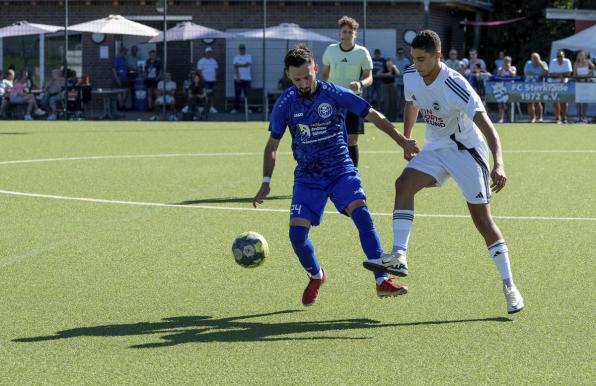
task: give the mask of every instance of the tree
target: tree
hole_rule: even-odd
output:
[[[570,9],[574,8],[574,0],[500,0],[493,2],[493,12],[489,15],[489,20],[505,20],[524,16],[528,19],[517,22],[500,26],[481,28],[481,41],[479,50],[484,56],[488,63],[492,63],[500,50],[504,50],[506,55],[511,56],[515,65],[521,70],[532,52],[538,52],[544,60],[549,58],[551,42],[574,34],[574,22],[570,20],[546,20],[545,15],[545,8],[561,8]],[[473,38],[472,34],[468,34],[467,39],[470,44]],[[580,7],[582,2],[578,2]]]

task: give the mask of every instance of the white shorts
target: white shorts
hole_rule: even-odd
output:
[[[175,100],[173,96],[168,94],[169,95],[165,95],[165,99],[167,105],[172,104],[176,101]],[[162,96],[160,96],[156,98],[155,103],[159,105],[163,105],[164,103],[164,97]]]
[[[468,203],[475,204],[481,204],[490,202],[490,193],[488,159],[488,152],[486,146],[480,145],[474,148],[461,150],[455,147],[427,150],[424,149],[409,162],[406,167],[414,169],[430,175],[435,178],[437,182],[435,186],[440,186],[445,183],[450,176],[454,179],[463,193]]]

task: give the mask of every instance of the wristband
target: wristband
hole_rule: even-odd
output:
[[[271,177],[268,176],[264,176],[263,179],[263,181],[261,182],[269,184],[271,180]]]

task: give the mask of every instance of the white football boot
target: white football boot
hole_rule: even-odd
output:
[[[377,259],[370,259],[363,262],[363,266],[367,269],[376,272],[385,272],[397,276],[403,277],[408,276],[408,272],[407,261],[405,252],[400,250],[389,254],[385,254],[381,257]]]
[[[519,291],[515,285],[508,287],[504,285],[503,290],[505,297],[507,305],[507,310],[508,314],[512,314],[521,311],[524,307],[524,300]]]

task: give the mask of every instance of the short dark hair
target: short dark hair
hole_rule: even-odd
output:
[[[437,33],[431,30],[423,30],[418,32],[411,44],[412,49],[421,49],[427,52],[436,52],[441,50],[441,41]]]
[[[290,66],[295,67],[299,67],[306,63],[314,63],[312,51],[304,44],[299,44],[294,47],[288,51],[284,59],[285,70],[288,70]]]

